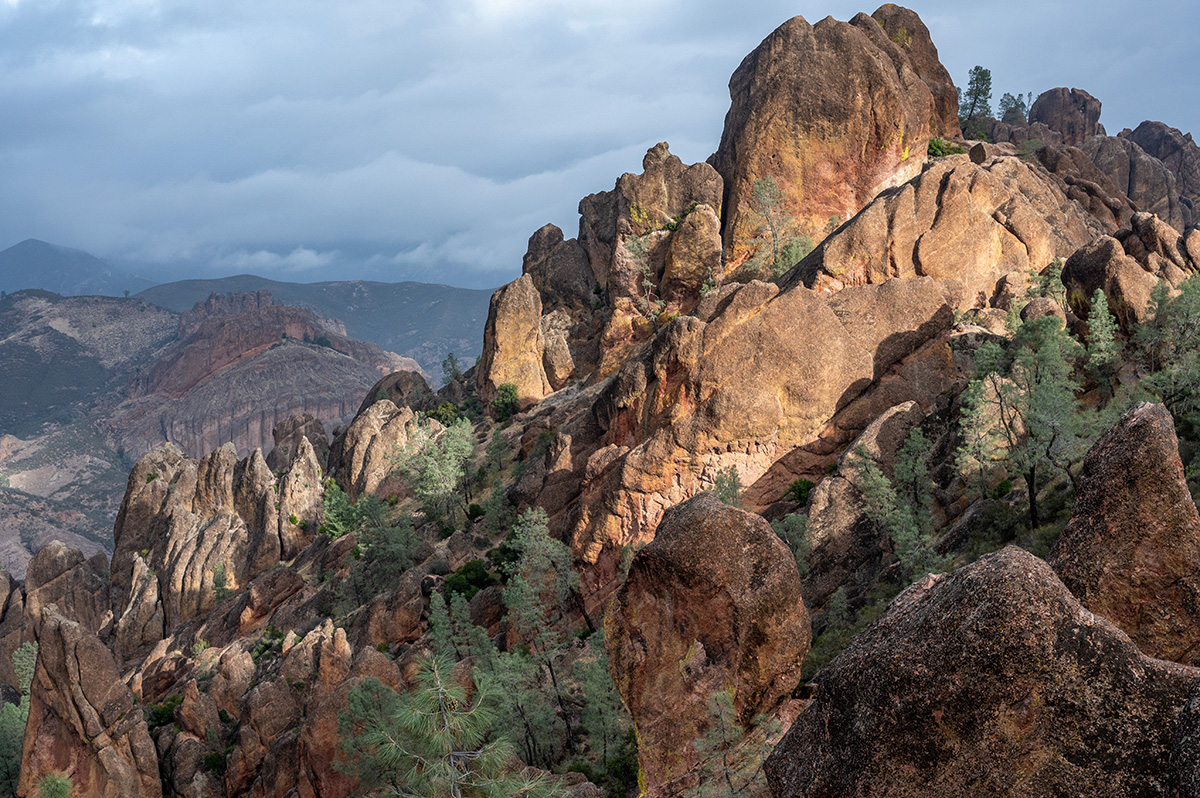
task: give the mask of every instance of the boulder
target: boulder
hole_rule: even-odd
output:
[[[1029,111],[1029,122],[1034,123],[1041,122],[1051,129],[1062,134],[1064,145],[1077,146],[1095,135],[1105,136],[1104,126],[1098,122],[1101,112],[1101,102],[1082,89],[1055,88],[1042,93],[1034,102]]]
[[[49,608],[43,609],[37,630],[39,654],[31,690],[30,712],[25,734],[18,795],[34,795],[39,781],[50,772],[67,773],[73,781],[72,795],[87,798],[161,798],[157,751],[134,695],[124,683],[113,656],[94,634]]]
[[[747,726],[757,714],[770,715],[800,682],[800,664],[809,647],[811,630],[800,592],[800,578],[790,552],[761,517],[723,504],[712,493],[703,493],[666,511],[655,540],[635,555],[627,578],[607,613],[605,632],[611,671],[637,729],[639,762],[647,796],[676,795],[679,783],[700,758],[692,745],[712,725],[706,701],[713,692],[731,690],[739,722]]]
[[[416,418],[413,410],[406,406],[399,407],[386,398],[370,405],[334,440],[329,459],[329,474],[346,492],[352,501],[367,493],[382,493],[388,485],[394,467],[391,460],[393,452],[407,443],[410,428]]]
[[[361,415],[372,405],[378,401],[386,399],[398,407],[407,407],[416,412],[428,412],[437,408],[438,399],[420,372],[413,370],[402,370],[391,373],[379,380],[368,392],[357,412],[355,418]]]
[[[798,233],[819,241],[831,218],[849,219],[884,189],[901,184],[920,173],[931,135],[947,123],[941,121],[947,102],[938,107],[926,79],[934,74],[931,49],[918,44],[915,21],[909,34],[922,57],[920,75],[904,46],[893,41],[885,30],[889,13],[883,8],[882,22],[860,13],[849,23],[827,18],[812,26],[799,15],[781,25],[744,59],[730,80],[731,104],[718,150],[710,160],[725,182],[724,231],[727,264],[735,268],[762,247],[761,214],[753,207],[752,194],[756,182],[771,176],[783,194],[782,210],[794,219]],[[895,36],[905,25],[897,14]]]
[[[832,795],[976,795],[985,794],[1130,796],[1168,794],[1169,754],[1178,716],[1200,674],[1200,670],[1149,658],[1112,624],[1082,607],[1045,562],[1011,545],[949,575],[927,577],[903,593],[822,672],[815,701],[801,713],[766,762],[767,781],[773,796]]]
[[[978,164],[950,158],[934,161],[915,179],[878,197],[825,241],[786,278],[789,285],[801,280],[820,291],[837,291],[847,286],[882,283],[895,277],[928,276],[960,284],[963,310],[998,302],[1001,279],[1009,274],[1043,270],[1055,257],[1065,258],[1100,233],[1100,225],[1077,204],[1068,202],[1056,184],[1039,171],[1017,158],[1001,157]]]
[[[307,438],[315,454],[317,463],[323,467],[327,461],[329,449],[329,440],[323,424],[307,412],[293,414],[275,426],[272,435],[275,445],[265,460],[273,472],[285,471],[291,466],[299,450],[301,438]]]
[[[1085,607],[1118,625],[1148,656],[1200,666],[1200,518],[1185,479],[1172,417],[1161,404],[1140,403],[1124,415],[1088,452],[1078,479],[1078,490],[1072,515],[1048,560],[1062,581]]]
[[[484,333],[484,345],[477,371],[477,386],[480,400],[486,404],[497,397],[499,387],[504,384],[515,384],[520,408],[527,408],[539,401],[552,390],[542,362],[544,348],[541,330],[542,300],[530,274],[523,274],[520,278],[500,288],[493,294]]]
[[[1075,314],[1085,319],[1088,315],[1092,296],[1096,288],[1102,288],[1108,298],[1109,309],[1128,333],[1146,318],[1151,293],[1158,281],[1156,277],[1145,270],[1134,260],[1126,255],[1120,242],[1109,236],[1102,236],[1081,247],[1067,259],[1062,272],[1062,280],[1067,292],[1068,303]]]

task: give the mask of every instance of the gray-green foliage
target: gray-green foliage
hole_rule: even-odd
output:
[[[228,586],[228,575],[226,566],[224,562],[220,561],[214,566],[212,576],[212,585],[216,601],[221,602],[230,596],[231,592]]]
[[[739,723],[732,691],[724,690],[709,695],[708,702],[709,730],[693,745],[704,758],[699,769],[700,784],[685,793],[689,798],[733,798],[740,795],[756,794],[765,790],[765,777],[762,767],[771,748],[768,740],[779,732],[778,724],[758,715],[752,724],[761,734],[753,744],[746,744],[747,730]]]
[[[794,219],[787,210],[785,197],[774,176],[768,175],[755,181],[751,188],[749,207],[751,214],[759,221],[761,231],[769,246],[769,251],[763,256],[755,256],[754,262],[764,261],[772,279],[778,278],[812,251],[814,245],[812,238],[806,235],[796,235]]]
[[[1098,287],[1092,296],[1088,322],[1087,347],[1087,369],[1100,388],[1106,398],[1112,398],[1112,381],[1115,377],[1121,362],[1121,348],[1116,340],[1117,324],[1108,306],[1107,298],[1102,289]]]
[[[596,634],[590,640],[589,658],[582,665],[582,686],[586,703],[581,714],[581,721],[588,738],[590,747],[597,755],[601,765],[607,769],[608,762],[617,756],[631,726],[631,721],[612,677],[602,634]]]
[[[638,236],[630,236],[624,240],[625,248],[637,273],[639,292],[635,299],[635,303],[643,315],[649,318],[657,315],[663,308],[665,304],[658,295],[650,248],[650,234]]]
[[[495,669],[496,675],[514,701],[511,714],[523,716],[521,723],[534,746],[526,746],[533,755],[545,757],[547,747],[546,725],[551,719],[542,710],[558,706],[557,720],[551,726],[562,725],[559,734],[569,751],[575,747],[575,730],[571,725],[564,680],[570,675],[562,672],[557,656],[569,643],[564,610],[576,599],[579,584],[578,575],[572,567],[570,551],[564,544],[550,536],[545,511],[535,507],[522,515],[513,530],[510,542],[517,558],[503,567],[508,578],[502,594],[510,622],[529,651],[527,662],[520,653],[500,654]],[[542,723],[531,723],[528,717],[540,711]]]
[[[961,469],[982,473],[994,463],[1004,463],[1023,477],[1029,496],[1029,521],[1031,530],[1041,526],[1037,493],[1049,475],[1062,472],[1075,481],[1071,466],[1081,460],[1094,438],[1101,419],[1094,414],[1082,412],[1074,399],[1079,387],[1074,368],[1084,351],[1064,328],[1060,317],[1050,315],[1020,323],[1006,347],[988,341],[976,351],[978,386],[970,385],[960,421],[965,447],[959,449],[958,462]]]
[[[17,687],[21,697],[19,704],[6,703],[0,708],[0,796],[15,796],[19,777],[25,728],[29,712],[29,696],[37,659],[37,643],[25,642],[13,653],[12,660],[18,683]]]
[[[70,798],[73,787],[73,781],[65,774],[52,773],[44,776],[38,784],[37,798]]]
[[[1200,281],[1194,276],[1182,282],[1178,296],[1170,297],[1165,282],[1161,281],[1152,293],[1148,320],[1135,331],[1134,340],[1140,360],[1151,373],[1140,384],[1144,393],[1163,402],[1178,420],[1191,419],[1200,414]]]
[[[406,444],[394,457],[394,469],[407,480],[419,500],[428,508],[445,515],[450,512],[456,491],[468,489],[467,469],[475,448],[474,430],[467,420],[461,419],[438,433],[427,423],[418,424],[412,430]],[[463,506],[469,501],[469,495],[465,495]]]
[[[740,478],[736,468],[731,465],[719,470],[714,479],[714,491],[718,499],[731,506],[740,506],[741,487]]]
[[[790,513],[779,520],[771,522],[771,527],[778,537],[786,543],[792,552],[801,576],[806,576],[810,568],[809,562],[810,544],[807,535],[807,515],[800,513]]]
[[[388,795],[421,798],[467,797],[510,798],[514,796],[541,797],[562,794],[540,777],[525,777],[511,770],[511,748],[504,738],[489,738],[495,719],[486,690],[482,685],[469,696],[464,686],[436,656],[421,660],[414,689],[399,695],[372,677],[351,691],[346,709],[339,716],[339,740],[349,762],[345,767],[359,782],[358,796]]]
[[[940,561],[933,547],[934,540],[931,507],[931,486],[927,463],[932,446],[919,429],[913,429],[896,456],[894,479],[889,479],[861,446],[855,451],[852,462],[858,473],[858,486],[863,496],[866,514],[875,523],[886,530],[892,542],[894,551],[908,580],[915,580],[939,567]]]
[[[356,545],[352,551],[352,558],[346,577],[337,587],[335,614],[343,614],[366,602],[379,593],[396,585],[398,579],[412,564],[412,556],[416,546],[416,539],[410,518],[390,519],[388,505],[374,494],[364,494],[345,514],[339,523],[345,530],[356,534]]]

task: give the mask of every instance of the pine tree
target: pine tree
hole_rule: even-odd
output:
[[[1088,353],[1087,368],[1107,399],[1113,396],[1112,382],[1121,363],[1121,350],[1116,339],[1117,324],[1109,309],[1106,295],[1101,288],[1097,288],[1092,297],[1088,321],[1087,349]]]
[[[735,466],[731,465],[719,470],[715,476],[713,489],[718,499],[729,506],[740,507],[741,488],[740,477]]]
[[[738,721],[732,690],[723,690],[710,695],[708,700],[709,730],[694,746],[705,758],[700,768],[701,780],[699,785],[685,793],[690,798],[729,798],[757,793],[765,788],[763,765],[771,749],[768,738],[779,733],[778,725],[760,716],[754,719],[753,725],[761,730],[762,738],[755,744],[748,744],[746,730]]]
[[[940,564],[933,547],[934,541],[931,508],[930,482],[926,463],[932,447],[919,429],[914,429],[896,455],[894,482],[887,477],[862,446],[856,450],[850,462],[857,473],[857,483],[864,500],[864,509],[869,519],[886,530],[907,580],[915,580],[937,568]]]
[[[809,562],[810,546],[807,536],[807,516],[802,513],[790,513],[779,520],[771,522],[771,527],[778,537],[786,543],[792,551],[799,573],[802,577],[808,575],[810,568]]]
[[[509,618],[524,643],[529,646],[532,662],[539,669],[544,669],[549,679],[565,730],[568,750],[573,750],[575,732],[571,724],[563,681],[557,669],[556,656],[566,645],[568,640],[565,630],[565,609],[578,597],[579,577],[572,567],[569,549],[562,543],[550,537],[545,511],[537,508],[524,513],[514,528],[512,544],[518,555],[516,561],[505,568],[508,578],[503,595]]]
[[[435,656],[420,661],[415,688],[399,696],[372,676],[350,692],[347,707],[339,716],[339,741],[350,762],[345,769],[358,780],[360,796],[392,795],[407,798],[512,798],[519,796],[542,798],[562,793],[540,778],[519,777],[508,770],[512,750],[504,740],[488,740],[495,717],[482,688],[470,695]]]
[[[976,356],[979,385],[969,387],[969,402],[962,418],[963,439],[974,448],[984,441],[999,442],[991,457],[1012,467],[1023,477],[1029,497],[1029,520],[1031,531],[1042,524],[1037,494],[1049,473],[1062,472],[1075,482],[1071,467],[1083,457],[1096,433],[1096,417],[1083,414],[1074,400],[1080,386],[1073,373],[1083,351],[1065,329],[1060,318],[1052,315],[1020,323],[1006,349],[989,343],[979,348]],[[965,453],[960,448],[959,463],[981,462],[979,452]]]
[[[394,467],[410,484],[416,496],[427,508],[443,514],[450,512],[454,495],[459,489],[464,491],[463,509],[470,503],[470,481],[467,477],[467,467],[475,448],[474,430],[468,420],[460,419],[449,427],[436,434],[428,424],[419,424],[414,427],[404,448],[394,459]]]
[[[964,135],[968,138],[981,138],[986,136],[984,121],[991,113],[990,102],[992,95],[992,79],[990,70],[977,65],[970,70],[967,92],[959,91],[959,119]]]
[[[73,782],[69,777],[63,774],[51,773],[42,778],[38,786],[37,798],[69,798],[73,789]]]
[[[617,756],[632,724],[612,677],[602,634],[592,635],[590,642],[590,658],[583,667],[582,684],[586,703],[580,716],[591,748],[607,772],[609,762]]]

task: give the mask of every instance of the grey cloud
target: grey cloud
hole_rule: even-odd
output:
[[[492,286],[517,275],[528,234],[550,220],[574,235],[578,198],[610,187],[621,171],[637,171],[644,148],[665,139],[685,161],[701,160],[715,149],[728,103],[727,79],[745,54],[788,16],[848,18],[863,7],[846,2],[717,3],[712,0],[613,0],[605,5],[562,0],[283,0],[162,3],[153,0],[0,1],[0,105],[7,123],[0,131],[0,165],[7,177],[0,195],[0,248],[32,235],[173,277],[184,271],[258,270],[296,279],[433,275],[441,282]],[[992,68],[996,91],[1040,91],[1055,85],[1079,86],[1101,98],[1110,132],[1152,117],[1187,130],[1200,127],[1191,67],[1200,55],[1190,7],[1180,0],[1146,3],[1133,15],[1117,0],[1053,4],[1024,1],[965,4],[939,0],[917,5],[956,80],[977,62]]]

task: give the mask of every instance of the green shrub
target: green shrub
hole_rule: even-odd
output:
[[[472,598],[482,589],[498,583],[498,581],[481,560],[472,560],[462,566],[446,579],[446,588],[447,594],[461,593],[468,601]]]
[[[184,696],[180,693],[169,697],[159,704],[148,704],[148,711],[147,724],[150,731],[174,722],[174,712],[181,704]]]
[[[517,386],[513,383],[502,383],[497,390],[497,397],[491,402],[491,406],[497,420],[501,422],[506,421],[520,410]]]
[[[468,506],[467,513],[467,518],[473,521],[483,516],[487,513],[480,504],[473,503]]]
[[[219,776],[224,774],[226,762],[225,757],[221,752],[213,752],[206,755],[204,759],[204,769]]]
[[[928,155],[932,157],[941,157],[949,155],[960,154],[966,152],[965,147],[952,144],[939,137],[934,137],[930,139],[928,146]]]
[[[787,492],[787,495],[801,504],[807,504],[812,489],[815,485],[812,481],[805,479],[797,479],[792,483]]]

